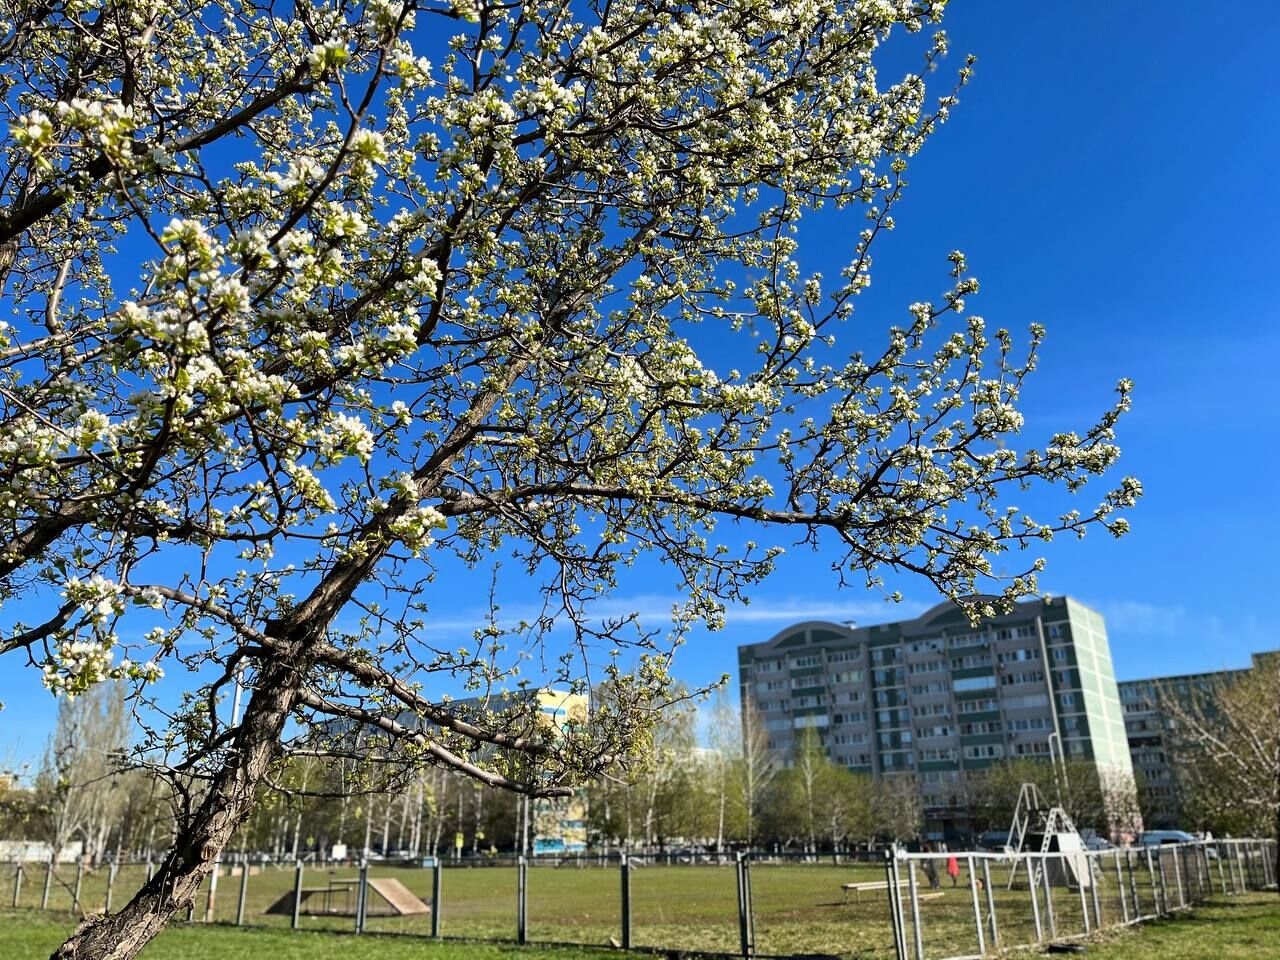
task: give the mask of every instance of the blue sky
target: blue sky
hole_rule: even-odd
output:
[[[976,73],[949,122],[910,168],[911,187],[896,213],[898,229],[878,246],[870,306],[859,319],[873,331],[903,320],[906,303],[937,296],[944,286],[947,251],[963,249],[984,290],[971,306],[991,322],[1018,330],[1039,321],[1050,331],[1040,369],[1026,395],[1028,441],[1087,424],[1111,401],[1113,384],[1124,375],[1136,381],[1134,412],[1121,423],[1122,472],[1139,476],[1147,492],[1123,541],[1100,535],[1050,546],[1043,588],[1087,602],[1105,614],[1120,678],[1244,665],[1251,651],[1280,645],[1260,602],[1272,593],[1271,545],[1279,532],[1270,502],[1280,459],[1272,440],[1278,425],[1273,360],[1280,350],[1275,300],[1280,200],[1274,174],[1280,129],[1272,59],[1280,41],[1280,17],[1232,18],[1203,3],[1000,4],[956,2],[947,19],[953,53],[944,69],[957,69],[965,51],[979,55]],[[733,670],[736,644],[764,639],[796,619],[819,617],[875,622],[917,613],[937,600],[928,585],[905,579],[891,583],[907,597],[899,609],[861,591],[836,592],[828,555],[789,554],[746,611],[733,611],[723,633],[693,635],[677,662],[677,673],[698,684]],[[0,757],[35,757],[51,725],[55,706],[35,675],[10,661],[0,673]],[[669,577],[650,569],[622,586],[610,609],[647,611],[656,626],[677,594]],[[844,240],[862,225],[826,218],[800,235],[814,266],[834,275]],[[459,583],[437,607],[434,630],[470,632],[488,581],[471,589]]]

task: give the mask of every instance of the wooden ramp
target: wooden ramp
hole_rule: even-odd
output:
[[[372,916],[383,915],[418,915],[430,913],[430,907],[420,899],[398,879],[369,877],[367,883],[369,892],[377,897],[370,897],[367,913]],[[357,881],[353,879],[331,880],[326,887],[304,887],[301,891],[300,913],[304,915],[325,915],[354,916]],[[293,910],[294,893],[290,890],[268,908],[265,913],[272,914],[291,915]]]
[[[413,915],[430,913],[430,908],[400,881],[392,878],[369,878],[367,882],[369,890],[376,892],[390,907],[394,914],[401,915]]]

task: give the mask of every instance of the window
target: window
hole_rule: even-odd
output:
[[[1011,730],[1020,731],[1036,731],[1049,729],[1050,725],[1049,717],[1032,717],[1030,718],[1019,718],[1009,721],[1008,725]]]
[[[833,717],[833,722],[837,724],[845,724],[866,723],[867,715],[865,711],[854,711],[856,712],[836,713]]]
[[[949,689],[948,684],[942,681],[935,681],[930,683],[916,684],[911,685],[911,692],[913,696],[924,696],[934,694],[946,693]]]
[[[1005,685],[1023,684],[1030,683],[1039,683],[1044,681],[1044,675],[1042,671],[1036,671],[1008,672],[1002,675],[1001,679],[1001,683]]]
[[[946,738],[954,735],[954,728],[949,725],[937,725],[939,726],[923,727],[916,731],[917,737],[922,739],[929,738]]]
[[[910,653],[915,654],[930,652],[941,652],[943,645],[942,641],[937,639],[913,642],[908,649]]]
[[[940,660],[932,660],[923,662],[910,664],[908,668],[909,673],[915,675],[936,672],[941,672],[947,670],[947,665],[946,661]]]
[[[953,681],[953,689],[957,692],[964,692],[988,689],[994,689],[996,686],[996,680],[993,674],[985,676],[975,677],[957,679]]]
[[[992,759],[1004,756],[1004,749],[1003,745],[995,744],[983,744],[964,747],[964,757],[967,759]]]
[[[949,646],[954,649],[977,646],[985,646],[988,642],[988,638],[986,634],[982,633],[969,633],[950,638]]]
[[[912,707],[912,713],[914,717],[921,718],[932,716],[941,716],[950,717],[950,712],[949,705],[945,703],[938,703],[934,704],[920,705]]]
[[[1040,659],[1040,650],[1032,648],[1021,648],[1000,653],[998,659],[1001,664],[1030,661]]]
[[[957,757],[957,750],[954,748],[929,748],[921,751],[921,760],[927,762],[954,761]]]

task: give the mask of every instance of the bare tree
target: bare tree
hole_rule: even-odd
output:
[[[70,841],[80,840],[83,855],[95,861],[105,853],[107,836],[124,806],[127,792],[122,788],[120,764],[130,730],[124,690],[121,684],[110,683],[96,686],[82,696],[60,701],[55,730],[48,741],[36,784],[44,811],[45,836],[55,860]]]
[[[722,688],[716,695],[709,712],[707,733],[708,743],[711,753],[709,767],[716,805],[716,827],[715,846],[718,854],[725,850],[726,826],[730,796],[734,791],[734,781],[743,753],[743,733],[741,716]]]
[[[1220,832],[1270,834],[1280,840],[1280,654],[1259,656],[1252,670],[1228,678],[1174,689],[1167,686],[1158,692],[1159,705],[1168,720],[1166,743],[1188,814],[1200,825],[1212,826]]]
[[[749,847],[754,843],[763,798],[778,771],[775,753],[770,747],[767,732],[751,698],[743,698],[741,710],[741,742],[742,748],[739,785],[743,804],[746,828],[746,841]]]

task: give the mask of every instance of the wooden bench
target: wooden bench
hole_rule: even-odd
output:
[[[855,902],[859,902],[861,892],[887,890],[889,886],[889,881],[869,881],[863,882],[843,883],[841,887],[845,904],[851,891],[855,894]],[[906,885],[908,881],[904,879],[897,882],[899,886]]]

